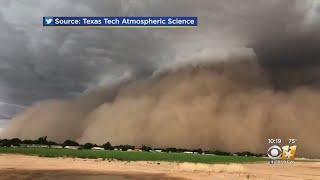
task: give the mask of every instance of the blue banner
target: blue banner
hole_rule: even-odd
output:
[[[64,27],[68,26],[83,27],[141,27],[193,27],[198,26],[198,21],[197,17],[43,17],[43,26],[48,27]]]

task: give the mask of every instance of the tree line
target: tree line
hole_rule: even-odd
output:
[[[73,140],[66,140],[62,143],[58,143],[53,141],[48,141],[46,136],[39,138],[35,140],[20,140],[19,138],[7,139],[0,139],[0,147],[18,147],[22,145],[45,145],[50,147],[53,146],[62,146],[63,148],[69,146],[75,146],[79,147],[80,151],[82,149],[91,149],[95,147],[99,147],[104,149],[105,150],[115,150],[115,149],[123,151],[128,151],[129,149],[133,150],[137,147],[130,145],[122,145],[112,146],[110,142],[107,142],[101,145],[90,143],[79,144],[79,143]],[[142,145],[140,149],[142,151],[148,152],[153,151],[158,151],[170,153],[170,152],[175,153],[182,153],[186,152],[202,154],[204,153],[206,154],[210,154],[228,156],[236,155],[241,156],[264,156],[264,154],[257,154],[246,151],[247,152],[241,152],[233,153],[216,150],[214,151],[210,150],[194,149],[176,148],[172,147],[164,148],[154,148],[144,145]]]

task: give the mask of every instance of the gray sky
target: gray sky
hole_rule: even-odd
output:
[[[89,89],[132,76],[145,76],[162,67],[172,63],[184,61],[194,54],[208,52],[222,56],[227,52],[249,48],[261,59],[262,64],[272,67],[288,66],[312,64],[318,64],[320,55],[319,51],[315,48],[319,43],[320,6],[316,1],[284,0],[204,0],[200,1],[188,0],[165,0],[161,1],[125,0],[72,0],[68,1],[58,0],[1,0],[0,6],[0,128],[5,124],[4,120],[9,119],[15,114],[36,101],[52,98],[72,98]],[[200,25],[197,29],[51,29],[42,27],[42,16],[198,16]]]

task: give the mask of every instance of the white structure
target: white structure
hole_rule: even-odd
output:
[[[58,149],[62,149],[63,147],[59,145],[52,145],[51,148]]]
[[[37,147],[45,148],[49,148],[49,146],[47,145],[40,145]]]
[[[98,147],[93,147],[92,150],[104,150],[104,148]]]
[[[183,153],[188,154],[193,154],[193,152],[186,151]]]
[[[42,145],[34,144],[30,144],[32,145],[28,145],[25,147],[32,148],[49,148],[49,146],[47,145]]]
[[[63,148],[70,149],[75,149],[75,150],[79,149],[80,146],[66,146]]]

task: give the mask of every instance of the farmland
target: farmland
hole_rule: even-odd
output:
[[[266,160],[260,157],[231,156],[204,155],[198,154],[172,153],[146,152],[124,151],[102,150],[104,151],[86,150],[61,149],[45,148],[24,148],[18,147],[14,148],[10,147],[0,147],[0,154],[20,154],[37,156],[44,157],[67,157],[74,158],[97,159],[109,160],[132,161],[156,161],[179,162],[206,163],[206,164],[223,163],[240,163],[261,162]]]

